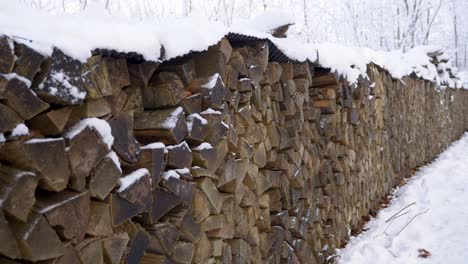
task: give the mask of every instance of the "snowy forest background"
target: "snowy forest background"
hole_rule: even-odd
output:
[[[468,0],[21,0],[28,5],[47,10],[52,13],[74,13],[97,5],[105,9],[112,14],[124,15],[131,19],[141,20],[152,19],[162,19],[192,15],[202,16],[213,21],[218,21],[228,26],[236,25],[265,11],[276,9],[288,12],[294,17],[296,24],[289,32],[309,42],[314,43],[328,42],[351,46],[368,47],[379,50],[391,50],[400,49],[405,51],[418,45],[437,45],[446,48],[460,69],[467,69],[468,16]]]

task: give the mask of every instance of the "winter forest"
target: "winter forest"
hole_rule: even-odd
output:
[[[218,21],[228,26],[236,25],[244,20],[250,19],[263,12],[274,9],[289,10],[296,23],[289,32],[311,43],[334,43],[351,46],[368,47],[379,50],[391,50],[400,49],[404,51],[419,45],[436,45],[446,48],[460,69],[466,69],[468,62],[467,56],[468,26],[468,1],[464,0],[286,0],[137,0],[130,1],[126,0],[23,0],[26,4],[56,13],[74,13],[87,8],[92,4],[101,6],[111,13],[123,14],[132,19],[144,20],[149,19],[164,19],[169,17],[196,16],[201,16],[213,21]]]

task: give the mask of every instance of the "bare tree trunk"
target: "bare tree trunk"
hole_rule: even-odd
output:
[[[458,52],[458,40],[457,23],[457,16],[455,13],[454,16],[454,33],[455,55],[455,66],[459,67],[458,66],[458,59],[459,61]]]

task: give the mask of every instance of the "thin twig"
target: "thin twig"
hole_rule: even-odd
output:
[[[386,223],[390,221],[394,218],[400,213],[409,207],[416,204],[416,202],[414,202],[406,206],[393,215],[388,219],[384,222]]]
[[[427,210],[418,214],[417,214],[411,218],[409,222],[397,233],[396,233],[395,237],[399,235],[417,216],[427,213],[429,210],[428,208]]]

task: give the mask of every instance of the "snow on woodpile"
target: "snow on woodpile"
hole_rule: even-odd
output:
[[[278,10],[268,11],[249,21],[243,21],[229,28],[217,22],[210,22],[206,18],[194,16],[161,21],[153,20],[136,21],[116,13],[110,14],[95,3],[89,1],[87,9],[74,14],[51,14],[43,10],[35,9],[10,0],[0,0],[0,33],[13,37],[17,41],[28,45],[45,54],[50,56],[55,45],[69,55],[81,61],[85,61],[94,49],[108,49],[120,52],[136,52],[148,60],[168,60],[194,52],[203,51],[216,44],[226,35],[233,33],[269,41],[291,60],[317,62],[323,67],[332,69],[342,76],[352,84],[356,83],[360,75],[366,78],[367,64],[374,63],[385,69],[396,79],[413,74],[428,81],[435,82],[443,87],[461,87],[463,83],[459,80],[457,70],[452,67],[440,48],[421,46],[404,53],[400,51],[385,52],[364,48],[348,47],[343,45],[306,43],[296,37],[278,38],[271,35],[274,29],[285,25],[294,24],[294,18],[284,11]],[[431,54],[441,59],[442,63],[435,64],[434,58],[427,54]]]
[[[105,120],[97,118],[87,118],[82,120],[73,127],[66,135],[67,138],[71,139],[73,138],[86,128],[88,127],[93,129],[94,130],[99,133],[102,139],[103,143],[107,145],[108,149],[111,149],[112,146],[114,141],[114,137],[112,135],[110,126]]]

